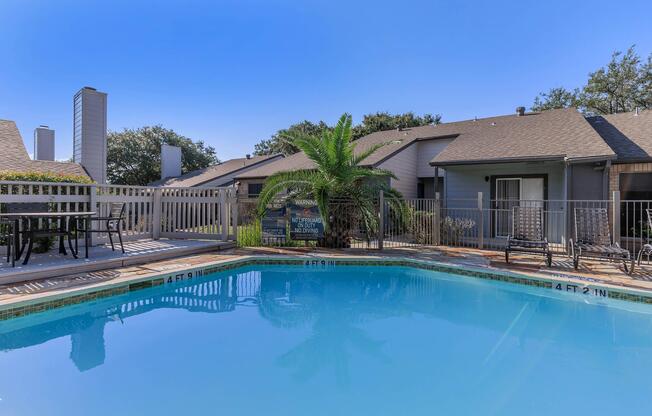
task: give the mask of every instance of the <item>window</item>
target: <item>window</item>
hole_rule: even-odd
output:
[[[253,198],[258,197],[258,196],[261,192],[263,187],[263,183],[250,183],[248,186],[248,197]]]

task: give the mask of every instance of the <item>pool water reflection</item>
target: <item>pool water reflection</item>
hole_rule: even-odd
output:
[[[354,267],[252,266],[190,281],[163,286],[0,323],[0,415],[204,414],[330,415],[337,414],[527,414],[610,413],[647,414],[652,382],[652,307],[611,301],[588,305],[581,296],[402,267]]]

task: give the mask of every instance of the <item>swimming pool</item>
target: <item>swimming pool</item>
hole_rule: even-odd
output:
[[[652,306],[600,298],[595,305],[580,295],[405,267],[256,265],[225,271],[190,281],[179,282],[0,322],[0,415],[153,415],[176,414],[354,415],[487,414],[513,415],[558,414],[649,414],[652,394]]]

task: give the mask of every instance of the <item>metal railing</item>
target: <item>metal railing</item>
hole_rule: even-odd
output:
[[[428,246],[447,246],[497,250],[504,250],[508,235],[512,233],[514,207],[540,207],[543,211],[543,223],[544,233],[552,251],[559,254],[568,254],[570,240],[575,238],[575,208],[604,208],[608,210],[611,234],[614,242],[618,243],[636,256],[644,244],[652,242],[652,230],[649,225],[646,209],[652,209],[652,201],[621,200],[619,192],[614,192],[610,200],[541,200],[489,199],[479,192],[476,198],[464,199],[404,199],[401,205],[394,204],[381,194],[374,203],[378,221],[365,224],[355,203],[347,200],[332,201],[330,213],[330,227],[338,234],[328,247],[375,249]],[[303,245],[303,242],[294,242],[286,240],[261,239],[261,225],[256,213],[257,199],[238,199],[238,226],[240,238],[250,237],[243,245]]]

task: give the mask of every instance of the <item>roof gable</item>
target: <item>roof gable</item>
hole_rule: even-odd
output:
[[[31,160],[25,147],[21,136],[15,122],[7,120],[0,120],[0,155],[0,171],[48,173],[62,175],[72,175],[88,177],[87,173],[82,166],[76,163],[69,162],[47,161]]]
[[[231,175],[239,171],[259,165],[267,163],[283,157],[278,153],[277,155],[272,155],[256,156],[248,158],[241,158],[231,159],[219,164],[190,172],[175,178],[168,178],[153,182],[149,185],[156,186],[179,187],[189,187],[200,186],[226,176]]]

